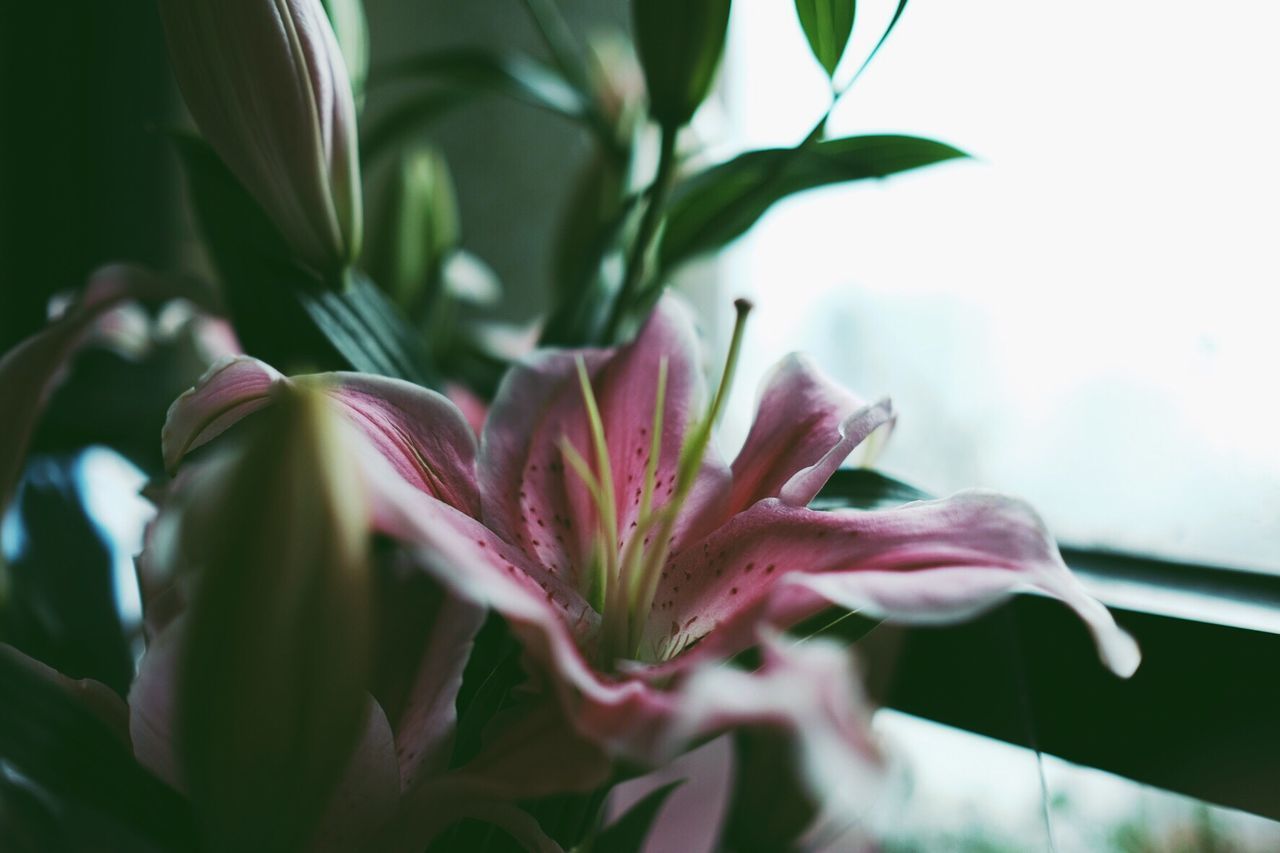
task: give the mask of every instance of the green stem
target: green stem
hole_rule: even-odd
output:
[[[677,163],[676,144],[679,128],[674,126],[664,126],[662,130],[660,155],[655,178],[648,191],[648,202],[629,256],[623,283],[615,299],[604,333],[604,344],[612,343],[617,335],[622,321],[641,288],[645,274],[648,258],[655,242],[675,176]]]

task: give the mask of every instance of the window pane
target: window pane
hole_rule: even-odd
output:
[[[891,394],[902,416],[883,466],[939,493],[976,484],[1019,493],[1036,504],[1064,540],[1280,571],[1280,399],[1277,388],[1280,263],[1280,113],[1272,105],[1280,58],[1272,46],[1280,25],[1280,7],[1240,0],[1204,7],[1143,0],[1058,6],[1006,0],[912,5],[883,53],[834,114],[831,133],[904,132],[936,137],[974,153],[976,162],[950,163],[883,182],[813,192],[779,206],[727,255],[727,287],[759,304],[742,376],[759,376],[781,353],[802,347],[864,396]],[[741,146],[791,144],[801,139],[826,106],[826,81],[807,51],[791,4],[755,2],[736,8],[728,75],[729,114]],[[865,52],[893,3],[860,3],[853,63]],[[739,394],[732,420],[740,430],[751,409],[750,394]]]

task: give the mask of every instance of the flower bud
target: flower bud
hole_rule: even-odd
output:
[[[246,424],[246,441],[229,456],[215,460],[213,480],[203,485],[202,510],[186,522],[206,529],[184,532],[202,545],[192,556],[197,565],[179,672],[177,733],[180,759],[192,802],[216,850],[292,850],[313,833],[347,765],[365,717],[370,661],[368,515],[358,464],[344,438],[345,424],[321,391],[281,385],[276,402]]]
[[[723,52],[731,0],[632,0],[633,26],[637,50],[645,75],[652,115],[663,126],[673,128],[687,124],[708,93]]]
[[[354,103],[347,70],[333,30],[319,0],[159,0],[174,71],[191,114],[207,139],[230,169],[260,203],[303,261],[324,273],[333,273],[354,260],[360,249],[362,217]]]
[[[375,237],[371,235],[367,261],[370,270],[397,304],[412,316],[420,315],[423,307],[428,307],[440,284],[446,260],[456,250],[459,239],[459,218],[456,195],[448,167],[441,153],[434,148],[423,146],[404,151],[385,195],[386,207],[381,220],[385,225]]]

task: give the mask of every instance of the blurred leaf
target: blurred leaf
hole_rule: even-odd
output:
[[[187,801],[136,763],[125,740],[74,695],[38,665],[7,647],[0,646],[0,753],[0,758],[53,798],[53,802],[88,811],[129,839],[113,846],[107,839],[98,839],[105,849],[188,851],[199,849]]]
[[[856,0],[795,0],[796,11],[807,39],[815,57],[826,71],[829,77],[833,76],[850,38],[854,21]]]
[[[494,269],[477,256],[464,250],[460,249],[449,254],[442,273],[446,293],[456,301],[479,305],[494,305],[500,301],[502,294],[502,285]]]
[[[777,731],[743,729],[733,733],[735,768],[733,786],[721,841],[725,849],[741,853],[766,853],[798,849],[796,842],[818,813],[816,806],[806,792],[806,785],[797,773],[794,746],[788,737]]]
[[[553,252],[553,302],[558,305],[564,300],[578,298],[576,289],[589,274],[589,268],[599,260],[593,250],[598,235],[613,222],[625,200],[624,172],[616,161],[597,150],[584,165],[574,182],[558,224]]]
[[[384,293],[363,274],[353,270],[347,290],[340,293],[301,293],[297,295],[303,308],[332,347],[357,371],[378,374],[429,386],[439,384],[430,354],[417,333],[400,312],[388,302]]]
[[[97,679],[123,697],[133,677],[133,659],[117,607],[114,585],[114,555],[102,532],[88,513],[80,467],[85,454],[31,457],[13,508],[21,549],[8,569],[10,588],[3,601],[3,638],[24,652],[73,677]],[[109,491],[113,484],[98,483],[95,487]]]
[[[731,0],[632,0],[632,21],[637,51],[646,79],[651,114],[663,127],[673,128],[685,125],[708,94],[723,52]]]
[[[662,786],[652,791],[636,803],[625,813],[600,833],[595,842],[595,846],[600,850],[615,853],[640,853],[655,821],[662,807],[673,792],[684,783],[683,779]]]
[[[44,796],[33,786],[20,784],[0,767],[0,838],[4,839],[6,853],[46,853],[73,849],[64,822]]]
[[[332,26],[346,66],[356,104],[361,105],[363,101],[369,62],[369,35],[363,0],[321,0]]]
[[[174,138],[186,174],[191,201],[205,246],[222,283],[222,291],[234,328],[246,352],[288,372],[295,368],[336,369],[345,366],[341,357],[315,328],[294,294],[324,292],[326,283],[296,262],[288,245],[264,212],[203,139],[179,133]]]
[[[589,243],[583,262],[578,266],[575,276],[564,285],[539,340],[540,346],[578,346],[601,343],[610,310],[621,287],[625,262],[624,252],[628,235],[634,233],[645,209],[640,203],[641,195],[637,194],[626,199],[611,221],[604,223]]]
[[[660,250],[661,270],[668,271],[697,255],[720,248],[748,231],[774,203],[790,195],[827,185],[883,177],[969,155],[949,145],[920,137],[886,135],[850,137],[830,140],[790,149],[767,149],[748,152],[694,176],[678,186],[668,210],[668,219]]]
[[[501,94],[573,120],[585,120],[591,116],[589,103],[557,70],[535,59],[518,53],[501,53],[482,48],[467,47],[439,51],[400,61],[375,69],[370,79],[370,86],[412,83],[431,87],[427,92],[415,91],[377,119],[361,140],[362,157],[370,162],[405,133],[478,95]]]
[[[892,16],[884,31],[866,58],[859,67],[850,81],[850,85],[859,78],[882,48],[898,24],[909,0],[899,0]]]
[[[848,508],[869,510],[890,508],[914,501],[929,500],[934,497],[918,488],[872,469],[865,468],[837,469],[810,506],[816,509],[827,509]]]
[[[191,796],[216,850],[291,850],[311,835],[347,765],[367,710],[367,687],[371,678],[370,571],[367,520],[356,459],[341,441],[343,425],[320,390],[293,388],[280,394],[218,480],[204,486],[204,513],[184,522],[199,527],[185,532],[209,544],[190,608],[178,682],[178,741]]]
[[[393,149],[395,144],[418,128],[435,120],[454,108],[467,101],[467,92],[451,89],[418,93],[401,98],[395,106],[383,112],[373,120],[365,122],[361,135],[360,150],[362,161],[366,164],[370,163],[385,151]]]

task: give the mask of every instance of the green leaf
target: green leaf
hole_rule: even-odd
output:
[[[468,93],[454,89],[439,89],[415,94],[403,98],[391,108],[363,126],[359,148],[362,161],[366,166],[374,161],[383,153],[394,149],[396,143],[408,136],[416,130],[431,123],[467,101]]]
[[[781,732],[757,728],[737,730],[732,734],[735,770],[727,813],[724,822],[721,842],[724,848],[739,853],[771,853],[777,851],[802,849],[797,842],[818,814],[818,806],[809,795],[806,783],[797,770],[798,757],[792,740]]]
[[[222,294],[238,337],[247,352],[281,369],[335,369],[347,366],[335,350],[316,329],[298,302],[297,292],[322,292],[326,284],[298,263],[276,227],[205,141],[188,134],[175,134],[174,139],[187,179],[189,194],[203,241],[220,280]]]
[[[421,338],[397,308],[389,303],[384,293],[363,274],[353,271],[349,278],[349,286],[344,292],[298,293],[300,304],[329,343],[357,371],[378,374],[429,386],[438,382],[430,354]]]
[[[350,271],[340,282],[326,282],[296,262],[279,232],[204,141],[182,134],[176,138],[202,234],[217,271],[236,332],[247,352],[287,372],[351,368],[425,384],[435,379],[427,349],[411,326],[370,280],[359,271]]]
[[[833,76],[850,38],[854,21],[856,4],[855,0],[796,0],[795,5],[798,16],[814,56],[826,71],[829,77]]]
[[[590,115],[590,103],[558,71],[544,63],[520,53],[497,52],[482,48],[458,48],[435,52],[397,62],[374,70],[370,80],[370,87],[411,84],[429,87],[427,91],[415,90],[380,117],[363,137],[361,143],[362,157],[370,162],[400,135],[418,125],[429,122],[478,95],[501,94],[573,120],[587,120]]]
[[[628,811],[600,833],[595,842],[594,848],[612,853],[638,853],[643,849],[645,841],[660,810],[672,793],[686,781],[679,780],[659,787],[648,794],[631,807]]]
[[[664,273],[697,255],[721,248],[750,229],[773,204],[789,195],[828,185],[883,177],[953,159],[968,157],[965,153],[945,143],[918,137],[891,135],[878,135],[833,139],[789,149],[767,149],[748,152],[690,178],[678,187],[668,209],[668,219],[660,251],[660,266]]]
[[[837,470],[810,505],[814,509],[828,509],[847,508],[869,510],[890,508],[914,501],[929,500],[933,497],[923,490],[872,469],[856,468]]]
[[[849,86],[859,78],[882,48],[898,24],[909,0],[899,0],[892,16],[885,29],[868,55],[859,67],[850,81]]]
[[[672,129],[686,124],[708,94],[723,52],[731,3],[727,0],[632,0],[632,20],[637,51],[646,79],[651,114],[662,125]]]
[[[135,762],[126,740],[41,665],[5,646],[0,646],[0,753],[0,760],[14,768],[58,803],[91,813],[134,842],[114,845],[99,837],[104,849],[134,849],[188,851],[199,849],[188,805],[182,797]]]

